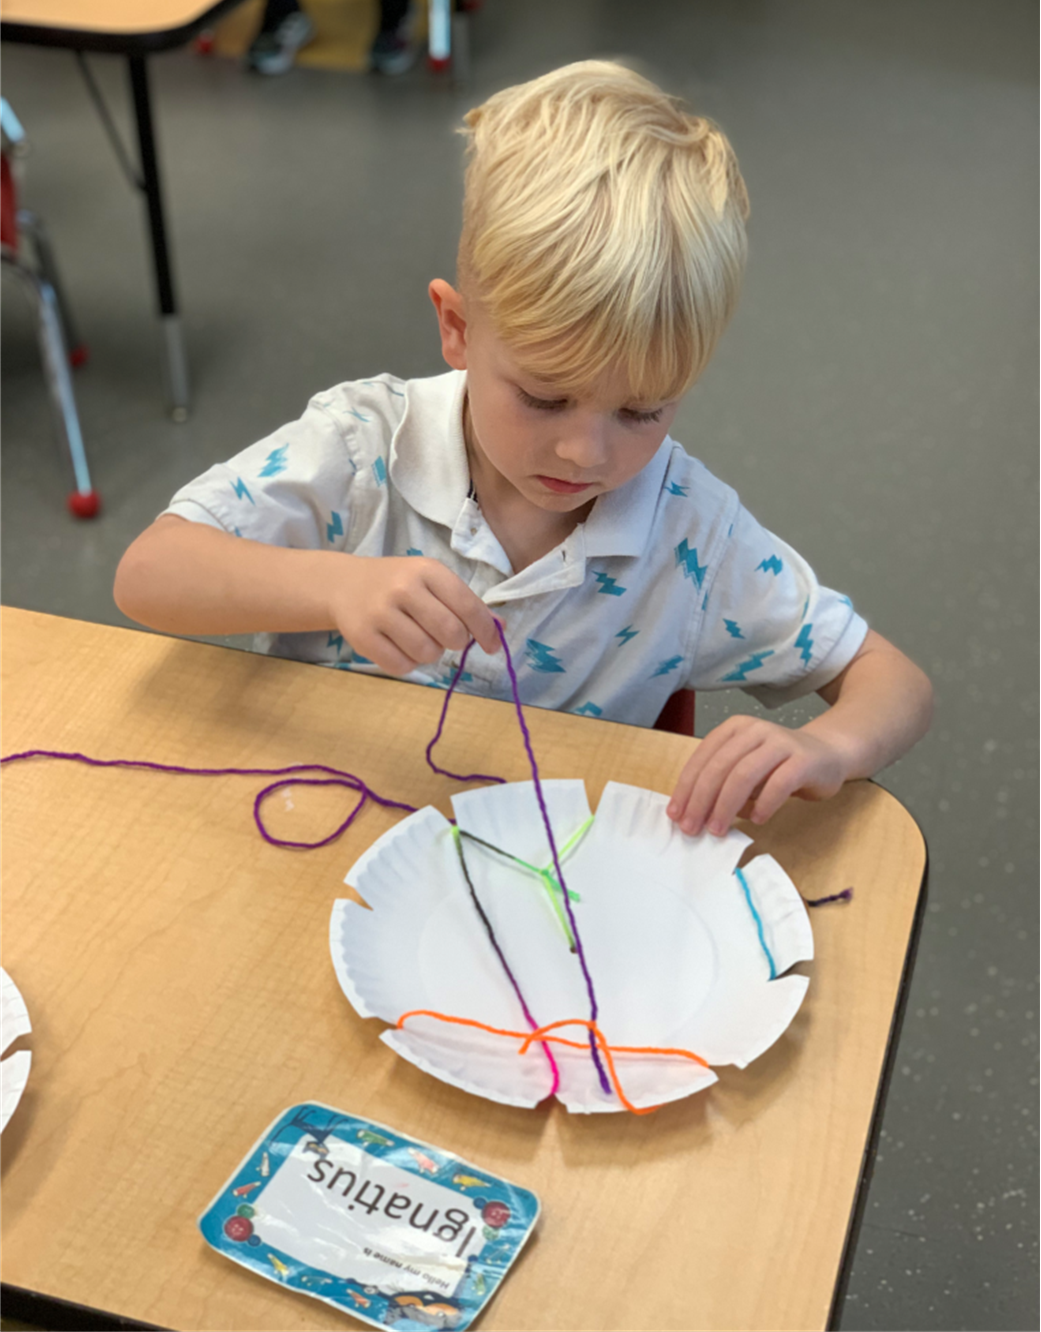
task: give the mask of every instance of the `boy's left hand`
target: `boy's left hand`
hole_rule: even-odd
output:
[[[740,815],[757,824],[765,823],[791,795],[817,801],[835,794],[847,779],[870,776],[900,756],[925,733],[931,717],[932,687],[923,672],[878,633],[869,629],[859,650],[840,675],[817,691],[830,708],[799,729],[788,729],[749,715],[732,716],[704,738],[684,768],[668,808],[668,815],[689,835],[706,829],[720,837]]]
[[[747,817],[755,824],[765,823],[792,794],[815,801],[835,794],[849,775],[847,762],[838,746],[805,730],[792,730],[753,716],[732,716],[708,734],[685,765],[666,812],[687,834],[696,835],[706,828],[714,835],[723,836],[737,817]]]

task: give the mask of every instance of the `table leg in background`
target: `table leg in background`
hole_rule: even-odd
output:
[[[168,392],[173,419],[180,422],[187,418],[189,403],[188,370],[182,331],[174,291],[171,260],[167,243],[159,172],[152,120],[146,56],[131,54],[128,58],[130,80],[137,128],[143,188],[146,198],[161,322],[164,337]]]

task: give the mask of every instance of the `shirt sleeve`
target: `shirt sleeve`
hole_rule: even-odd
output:
[[[792,548],[758,524],[745,508],[739,508],[703,606],[702,626],[687,687],[703,691],[737,686],[771,709],[822,688],[842,672],[859,650],[869,626],[854,610],[849,598],[820,585],[810,565]]]
[[[220,528],[228,533],[273,545],[297,549],[343,549],[347,538],[351,491],[358,468],[343,430],[322,405],[312,400],[302,417],[249,447],[226,462],[218,463],[177,492],[164,512]]]

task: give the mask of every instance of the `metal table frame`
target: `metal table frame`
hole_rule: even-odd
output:
[[[0,21],[0,40],[32,45],[61,48],[77,52],[97,52],[126,56],[136,125],[140,171],[138,183],[145,200],[152,252],[156,294],[163,337],[168,396],[173,420],[187,420],[190,398],[188,368],[177,301],[155,135],[147,56],[183,45],[227,11],[237,6],[242,0],[219,0],[203,9],[188,22],[175,27],[139,32],[114,32],[8,20]]]

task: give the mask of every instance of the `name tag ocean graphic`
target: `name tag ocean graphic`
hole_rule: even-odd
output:
[[[199,1220],[203,1235],[214,1248],[265,1277],[325,1301],[378,1326],[466,1329],[492,1296],[531,1231],[539,1211],[536,1196],[473,1165],[392,1130],[310,1102],[287,1111],[266,1132]]]

